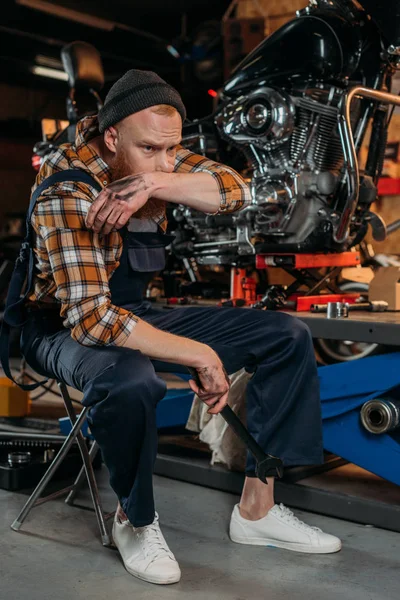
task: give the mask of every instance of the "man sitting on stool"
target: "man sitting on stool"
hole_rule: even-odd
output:
[[[110,484],[120,500],[113,526],[113,538],[129,573],[150,582],[164,584],[180,581],[181,571],[162,534],[154,504],[152,475],[157,448],[156,407],[165,394],[166,384],[157,374],[151,360],[158,360],[196,369],[201,387],[190,379],[190,386],[209,407],[210,414],[218,414],[226,404],[229,387],[228,375],[245,367],[252,375],[247,387],[247,428],[266,452],[281,458],[286,466],[322,463],[323,457],[319,388],[312,342],[309,331],[301,321],[286,314],[236,308],[184,308],[172,311],[155,310],[143,297],[152,274],[164,267],[164,248],[172,239],[166,235],[165,202],[179,203],[208,214],[228,213],[240,210],[250,202],[249,189],[234,170],[192,153],[180,146],[185,109],[178,92],[152,72],[130,70],[113,85],[98,116],[84,118],[78,124],[75,144],[62,146],[44,161],[34,188],[54,172],[78,168],[90,174],[103,188],[96,198],[96,188],[82,182],[60,182],[42,192],[31,220],[36,234],[35,247],[37,273],[29,302],[32,309],[22,334],[22,351],[29,365],[42,375],[52,376],[83,392],[83,406],[90,406],[88,421],[110,473]],[[246,477],[240,503],[234,507],[230,523],[230,538],[238,543],[280,547],[300,552],[329,553],[341,549],[340,539],[300,522],[287,507],[274,504],[274,479],[270,478],[266,486],[255,477],[255,461],[249,454],[246,465]]]

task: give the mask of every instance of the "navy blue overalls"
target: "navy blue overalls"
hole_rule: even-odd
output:
[[[306,326],[300,321],[286,314],[269,311],[212,307],[206,308],[188,307],[171,310],[155,310],[143,297],[147,283],[154,271],[164,268],[165,247],[172,239],[161,232],[149,233],[129,232],[125,227],[121,232],[123,239],[123,249],[120,264],[109,281],[113,304],[127,308],[157,328],[207,344],[218,353],[228,373],[233,373],[244,367],[252,374],[247,387],[246,400],[248,429],[265,451],[282,459],[285,465],[320,464],[323,459],[321,414],[317,373],[311,336]],[[21,349],[29,365],[38,373],[46,377],[56,378],[83,392],[83,405],[91,407],[88,416],[90,426],[110,473],[110,483],[133,526],[143,526],[151,523],[154,517],[154,505],[152,475],[157,448],[156,405],[165,396],[166,384],[156,373],[157,364],[138,351],[122,346],[84,346],[72,339],[69,329],[64,327],[57,311],[38,310],[26,315],[21,337]],[[249,453],[246,465],[246,475],[254,476],[254,459]],[[187,372],[185,367],[167,365],[171,370]],[[2,339],[2,363],[7,358]]]

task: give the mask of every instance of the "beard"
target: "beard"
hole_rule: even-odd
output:
[[[112,182],[119,180],[127,176],[134,175],[133,169],[128,163],[125,150],[121,148],[114,160],[112,164],[109,165],[111,172],[111,176]],[[165,202],[154,198],[149,198],[146,204],[131,216],[134,218],[143,219],[148,219],[165,214]]]

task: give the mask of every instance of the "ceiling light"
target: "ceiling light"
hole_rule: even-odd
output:
[[[31,68],[31,72],[36,75],[55,79],[59,80],[68,81],[68,76],[66,72],[46,67],[38,66],[36,65]]]
[[[175,58],[180,58],[180,54],[177,49],[173,46],[169,44],[168,46],[167,44],[167,49],[170,54]]]

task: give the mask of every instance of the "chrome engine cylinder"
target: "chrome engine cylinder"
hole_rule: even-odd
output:
[[[363,427],[369,432],[375,434],[382,434],[400,428],[400,400],[387,399],[383,398],[377,398],[367,402],[362,406],[360,415]]]

